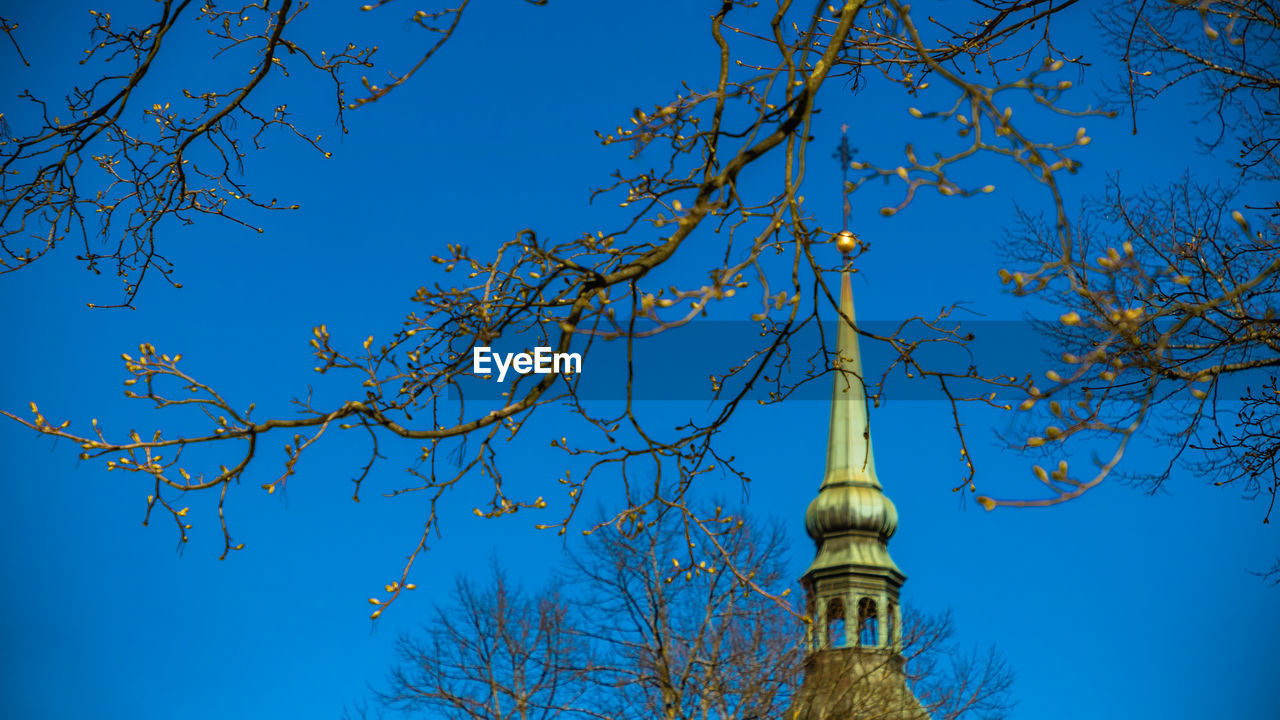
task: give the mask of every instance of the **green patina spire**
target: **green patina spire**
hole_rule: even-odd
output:
[[[853,483],[881,488],[876,476],[872,449],[864,379],[857,331],[845,320],[856,322],[849,271],[844,271],[841,278],[840,310],[843,317],[838,319],[836,370],[834,376],[826,470],[823,487],[839,484]]]
[[[865,385],[857,330],[850,275],[846,269],[842,274],[836,350],[826,471],[818,494],[811,503],[806,514],[806,530],[818,546],[815,559],[807,574],[884,572],[898,577],[903,575],[888,554],[887,541],[896,531],[898,519],[896,508],[883,492],[875,470]],[[851,233],[844,231],[838,241],[856,242]]]
[[[787,717],[797,720],[822,720],[875,717],[891,720],[929,720],[929,716],[908,685],[904,672],[902,619],[898,596],[906,578],[889,555],[888,542],[897,529],[898,517],[894,505],[882,491],[873,457],[866,393],[849,270],[842,271],[826,470],[816,497],[810,503],[805,516],[806,530],[817,546],[816,556],[801,580],[806,590],[809,624],[804,681],[794,697]],[[834,236],[835,247],[847,258],[860,244],[849,228],[848,177],[844,187],[844,228]],[[853,152],[843,138],[836,154],[846,169]]]

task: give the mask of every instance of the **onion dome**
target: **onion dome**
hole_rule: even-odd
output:
[[[839,533],[856,533],[873,534],[882,540],[888,540],[896,531],[898,519],[896,508],[890,499],[877,489],[859,485],[844,485],[826,488],[811,502],[806,513],[805,524],[808,535],[817,542],[828,536]]]

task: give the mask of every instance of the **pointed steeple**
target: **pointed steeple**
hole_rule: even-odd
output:
[[[869,415],[850,276],[848,269],[842,272],[826,471],[818,492],[806,511],[805,526],[818,548],[814,560],[801,579],[807,595],[807,614],[810,619],[804,679],[786,716],[792,720],[825,720],[875,717],[887,720],[930,720],[905,679],[899,594],[906,577],[889,556],[888,541],[897,529],[897,511],[884,492],[877,476],[872,449]],[[858,246],[858,238],[848,230],[849,210],[847,176],[844,185],[844,229],[834,236],[836,247],[846,256]],[[843,169],[849,167],[850,153],[844,138],[838,151]]]
[[[806,576],[836,572],[857,574],[869,572],[904,577],[888,553],[887,542],[897,528],[897,509],[883,492],[875,468],[864,378],[857,330],[849,323],[856,323],[850,276],[846,269],[841,278],[839,325],[833,384],[826,472],[817,496],[811,503],[806,514],[806,529],[817,545],[818,552]]]
[[[851,482],[881,488],[876,476],[870,434],[870,428],[858,334],[850,322],[856,323],[851,284],[850,273],[846,270],[841,273],[840,310],[842,317],[838,319],[836,370],[834,376],[826,470],[823,487]]]
[[[826,469],[819,491],[806,511],[805,528],[817,546],[815,558],[803,577],[813,605],[815,624],[810,649],[851,646],[896,651],[899,642],[898,591],[906,577],[888,554],[888,541],[897,529],[897,510],[883,491],[874,464],[867,399],[849,271],[845,270],[841,277],[840,302]],[[847,254],[857,242],[852,233],[845,231],[837,235],[837,245]]]

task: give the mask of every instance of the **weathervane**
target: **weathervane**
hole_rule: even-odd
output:
[[[836,246],[843,254],[848,255],[856,246],[858,241],[854,233],[848,229],[849,219],[851,208],[849,197],[849,183],[847,177],[847,173],[851,166],[852,158],[857,149],[849,146],[847,134],[848,124],[842,124],[841,128],[842,134],[841,141],[832,157],[838,159],[841,165],[842,173],[842,231],[836,235]]]

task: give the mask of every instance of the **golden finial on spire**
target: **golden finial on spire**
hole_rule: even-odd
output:
[[[857,247],[858,239],[854,233],[846,229],[836,234],[835,239],[836,247],[842,254],[847,255]]]

